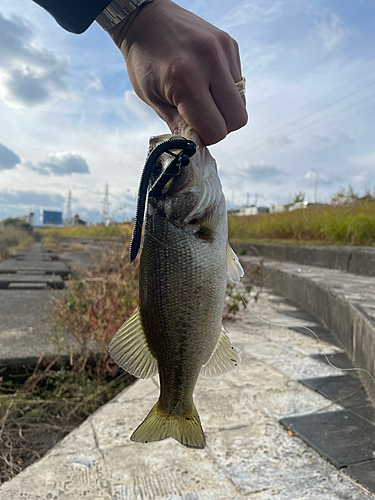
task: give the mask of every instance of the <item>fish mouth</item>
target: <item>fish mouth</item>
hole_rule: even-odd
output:
[[[149,154],[142,172],[139,186],[135,219],[133,233],[130,245],[130,264],[134,261],[138,253],[141,243],[143,222],[147,195],[154,197],[162,196],[163,190],[171,177],[178,174],[180,168],[188,165],[191,157],[196,153],[196,146],[193,141],[181,136],[172,136],[167,140],[162,142],[155,146],[153,150]],[[166,152],[174,158],[168,165],[166,169],[162,171],[149,190],[150,180],[159,159]],[[173,153],[177,149],[178,153]]]

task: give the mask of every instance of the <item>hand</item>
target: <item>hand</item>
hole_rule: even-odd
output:
[[[213,144],[225,138],[228,133],[244,126],[247,121],[247,114],[244,102],[234,83],[241,81],[241,67],[237,43],[226,33],[169,0],[156,0],[145,4],[108,32],[123,54],[126,62],[129,78],[136,94],[156,111],[159,116],[167,123],[172,133],[179,133],[188,125],[194,128],[206,145]]]

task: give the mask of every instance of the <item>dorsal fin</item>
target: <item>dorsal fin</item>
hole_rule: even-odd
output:
[[[202,366],[200,373],[203,377],[209,378],[219,376],[235,368],[240,365],[241,361],[240,354],[236,351],[228,337],[228,331],[222,326],[220,334],[214,350],[207,363]]]
[[[231,281],[237,284],[240,282],[240,278],[244,276],[244,271],[236,254],[227,241],[226,252],[227,266],[228,276]]]
[[[158,366],[157,361],[150,351],[143,328],[140,311],[138,306],[128,320],[121,326],[112,339],[109,344],[108,349],[111,356],[116,363],[126,371],[136,377],[145,379],[155,376],[158,372]]]

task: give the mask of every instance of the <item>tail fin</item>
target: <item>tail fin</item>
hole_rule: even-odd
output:
[[[158,401],[145,419],[134,432],[130,439],[134,441],[147,443],[161,440],[172,437],[185,446],[191,448],[205,448],[205,438],[198,413],[193,403],[190,412],[183,416],[167,415],[160,409]]]

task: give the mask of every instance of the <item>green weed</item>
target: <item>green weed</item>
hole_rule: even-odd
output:
[[[232,216],[228,217],[229,238],[238,242],[260,240],[279,240],[308,243],[310,242],[326,244],[357,245],[375,245],[375,201],[360,201],[355,203],[345,204],[338,206],[319,206],[275,214],[261,214],[256,216],[240,217]]]

